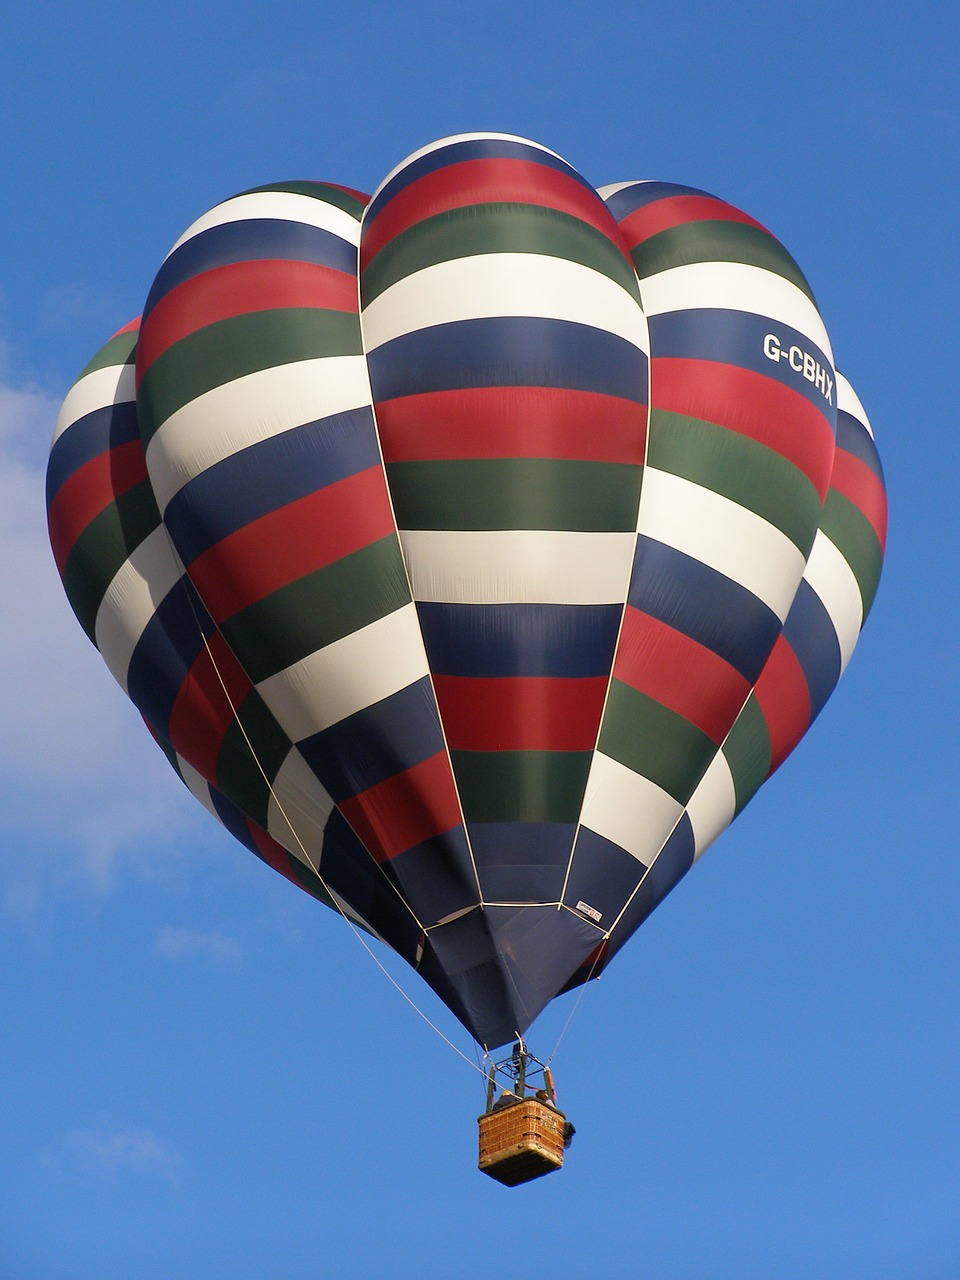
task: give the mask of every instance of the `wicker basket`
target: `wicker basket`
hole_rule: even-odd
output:
[[[531,1098],[489,1112],[479,1117],[479,1169],[504,1185],[514,1186],[552,1172],[563,1165],[565,1115],[557,1109]]]

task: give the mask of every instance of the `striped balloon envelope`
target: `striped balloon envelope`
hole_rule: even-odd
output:
[[[71,389],[60,414],[48,469],[49,534],[67,594],[82,625],[189,789],[248,849],[402,954],[484,1048],[521,1036],[553,996],[596,975],[796,745],[838,682],[874,598],[887,525],[882,472],[863,406],[836,365],[808,283],[785,249],[756,220],[699,190],[646,181],[595,189],[557,154],[520,137],[475,133],[442,140],[409,156],[370,197],[337,185],[297,181],[251,190],[220,204],[189,227],[161,264],[139,320],[109,341]]]

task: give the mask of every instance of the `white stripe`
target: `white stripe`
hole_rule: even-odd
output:
[[[634,180],[603,185],[596,190],[599,196],[605,201],[618,192],[625,189],[646,184],[652,180]]]
[[[160,605],[181,578],[182,569],[172,550],[166,530],[159,526],[150,533],[121,566],[107,588],[98,610],[95,626],[95,643],[111,673],[126,693],[129,664],[136,646]]]
[[[84,376],[70,388],[59,411],[53,435],[53,443],[72,424],[93,411],[116,404],[134,401],[136,397],[135,386],[135,374],[133,365],[111,365],[97,369]]]
[[[210,785],[186,760],[177,754],[177,762],[183,774],[186,784],[193,795],[222,826],[222,820],[216,808]],[[360,915],[337,895],[330,894],[344,915],[367,929],[371,928]],[[301,849],[297,848],[291,851],[305,867],[314,870],[304,858]],[[290,829],[284,827],[285,833]]]
[[[463,142],[489,139],[513,142],[539,150],[557,159],[564,159],[543,145],[520,136],[502,133],[474,132],[448,136],[420,148],[412,153],[390,171],[377,188],[371,198],[371,205],[385,187],[402,171],[417,160],[438,150]]]
[[[238,378],[205,392],[173,413],[156,432],[147,449],[147,468],[161,511],[185,484],[212,466],[246,448],[317,419],[370,405],[370,388],[363,355],[314,358],[261,370]]]
[[[427,676],[429,671],[415,607],[411,603],[312,654],[257,685],[258,691],[292,742],[298,742],[391,695]]]
[[[192,794],[212,815],[218,822],[222,822],[215,805],[209,784],[188,762],[178,755],[177,760],[187,785]],[[382,941],[379,934],[346,902],[328,888],[328,892],[344,916],[366,929]],[[298,847],[293,853],[303,865],[313,870],[304,859]]]
[[[270,792],[267,829],[275,840],[307,866],[317,867],[321,857],[325,826],[334,808],[334,802],[319,782],[300,752],[294,748],[289,752],[275,778]]]
[[[821,529],[817,534],[803,575],[823,604],[836,631],[841,653],[841,673],[845,668],[856,645],[863,623],[863,602],[857,580],[845,557]]]
[[[619,846],[648,866],[658,854],[683,812],[683,807],[672,797],[653,782],[599,751],[594,755],[587,783],[581,817],[584,826]]]
[[[689,309],[714,308],[755,314],[788,325],[811,339],[832,362],[832,348],[823,320],[808,296],[796,284],[763,267],[727,262],[706,262],[675,267],[644,278],[641,282],[643,308],[648,316]]]
[[[727,761],[722,752],[717,752],[687,804],[687,814],[692,826],[695,842],[695,858],[699,858],[708,847],[729,825],[734,819],[736,807],[736,797],[733,777]]]
[[[836,373],[837,385],[837,404],[838,410],[846,412],[858,420],[873,440],[873,430],[860,400],[849,381],[838,369]]]
[[[635,544],[634,533],[521,530],[493,531],[399,531],[415,600],[454,603],[507,603],[622,604],[626,598]]]
[[[319,783],[300,753],[294,747],[288,755],[274,782],[269,804],[268,833],[310,871],[323,877],[321,865],[325,826],[333,809],[333,802]],[[327,891],[344,916],[368,930],[376,937],[381,938],[355,909],[327,886]],[[281,813],[281,806],[293,824],[295,835]]]
[[[645,353],[649,351],[646,319],[637,301],[625,288],[605,275],[579,263],[535,253],[496,253],[467,256],[431,265],[396,282],[365,307],[361,316],[367,352],[412,331],[447,323],[492,317],[540,317],[580,324],[615,334]]]
[[[219,823],[221,820],[216,809],[208,782],[190,763],[177,753],[176,760],[184,781],[188,789],[194,797]]]
[[[785,621],[804,569],[804,556],[785,534],[752,511],[704,487],[670,473],[649,467],[644,470],[638,520],[638,532],[668,545],[704,563],[749,590]]]
[[[347,212],[323,199],[289,192],[253,192],[232,198],[219,204],[197,219],[179,238],[168,253],[167,258],[186,242],[197,235],[214,227],[233,222],[255,219],[269,219],[295,222],[317,227],[329,231],[356,247],[359,242],[359,220]]]

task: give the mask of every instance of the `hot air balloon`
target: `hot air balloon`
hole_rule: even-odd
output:
[[[56,429],[46,484],[51,544],[75,614],[187,786],[245,846],[402,955],[486,1050],[518,1041],[552,997],[597,975],[795,746],[835,687],[874,599],[887,519],[882,471],[865,411],[836,364],[810,287],[786,249],[752,217],[697,189],[650,181],[595,188],[554,151],[516,136],[468,133],[423,147],[391,172],[372,196],[322,182],[287,182],[247,191],[211,209],[184,233],[161,264],[139,319],[108,342],[68,393]]]

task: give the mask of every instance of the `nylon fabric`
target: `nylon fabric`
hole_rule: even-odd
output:
[[[328,182],[278,182],[238,194],[203,214],[174,242],[149,290],[143,313],[96,352],[63,402],[47,469],[48,524],[55,561],[77,618],[188,789],[246,849],[403,956],[485,1049],[523,1035],[550,999],[597,975],[795,747],[834,691],[874,601],[885,552],[887,513],[882,465],[863,405],[841,372],[807,280],[787,250],[755,218],[707,192],[664,182],[622,182],[597,190],[556,152],[515,135],[470,133],[424,146],[390,172],[372,197]]]

